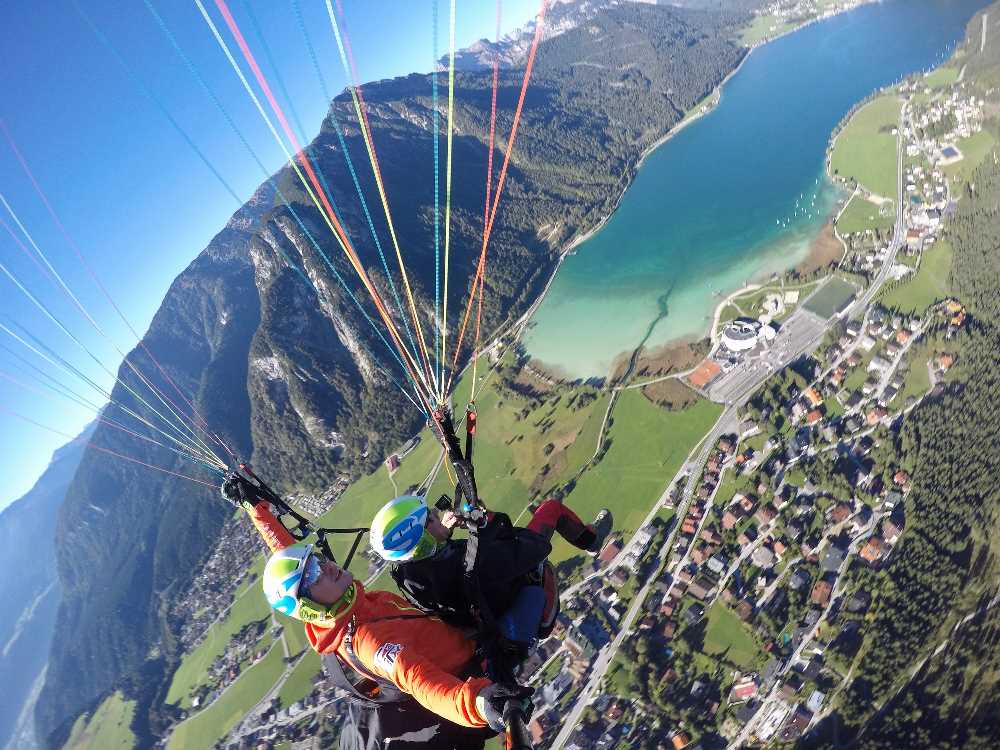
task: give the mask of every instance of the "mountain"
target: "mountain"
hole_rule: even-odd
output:
[[[0,598],[6,605],[0,624],[0,681],[4,686],[4,699],[0,704],[0,746],[27,748],[33,745],[34,735],[31,720],[23,724],[29,733],[12,740],[22,712],[30,716],[33,688],[45,667],[56,622],[55,616],[60,599],[60,587],[56,574],[55,526],[58,512],[85,450],[93,428],[89,426],[81,435],[55,452],[47,468],[29,492],[0,512],[0,568],[7,572],[0,580]]]
[[[285,168],[259,190],[171,286],[143,341],[215,433],[280,491],[312,491],[371,469],[421,425],[423,420],[386,376],[393,359],[330,271],[331,264],[361,300],[367,296],[290,169]],[[582,20],[541,44],[490,248],[483,314],[485,332],[521,315],[541,292],[567,242],[594,227],[611,212],[645,152],[738,65],[746,51],[729,41],[748,18],[744,13],[682,10],[650,5],[577,3],[562,10],[580,9]],[[132,727],[143,745],[152,745],[163,723],[158,711],[179,651],[170,615],[230,511],[213,488],[90,451],[82,461],[57,524],[58,571],[63,595],[57,618],[73,622],[72,638],[55,640],[35,719],[52,747],[65,737],[73,718],[116,688],[139,702]],[[363,91],[391,211],[425,334],[433,339],[434,288],[434,142],[430,76],[413,75],[366,85]],[[467,297],[482,234],[491,74],[475,69],[456,74],[451,247],[450,347],[455,346],[455,321]],[[342,156],[338,130],[354,160],[386,256],[394,256],[350,98],[342,93],[335,100],[308,154],[331,187],[337,210],[377,287],[394,308],[389,281],[401,288],[402,278],[392,265],[386,274]],[[169,451],[99,426],[92,443],[156,466],[214,484],[219,480]],[[494,180],[502,157],[524,71],[505,67],[499,81]],[[128,360],[170,393],[175,393],[139,347]],[[149,409],[118,385],[114,398],[153,419]],[[118,377],[138,390],[142,387],[125,366]],[[330,265],[314,251],[309,235],[322,247]]]

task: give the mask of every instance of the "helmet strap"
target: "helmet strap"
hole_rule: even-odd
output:
[[[352,608],[357,598],[357,583],[353,581],[337,601],[330,604],[320,604],[305,596],[299,596],[299,606],[295,617],[305,622],[311,622],[328,626],[334,624],[337,617],[341,616]]]

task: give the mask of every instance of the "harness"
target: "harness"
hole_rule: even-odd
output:
[[[346,691],[352,699],[369,706],[413,700],[410,695],[402,691],[392,682],[369,669],[357,656],[353,647],[353,640],[356,628],[356,619],[353,615],[348,622],[343,640],[344,654],[327,654],[323,656],[324,667],[337,687]],[[371,622],[398,619],[414,619],[427,617],[424,615],[399,615],[389,617],[377,618]],[[362,677],[358,682],[351,681],[344,669],[345,662],[348,667]]]

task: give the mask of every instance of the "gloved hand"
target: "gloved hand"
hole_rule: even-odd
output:
[[[248,483],[236,474],[230,473],[226,477],[220,489],[220,493],[224,498],[235,506],[249,510],[262,500],[248,485]]]
[[[529,722],[533,709],[533,704],[531,698],[534,692],[533,688],[514,685],[502,685],[498,683],[492,683],[480,691],[476,697],[476,707],[481,716],[494,731],[502,732],[506,729],[504,715],[509,706],[521,719],[525,723]]]
[[[498,636],[489,646],[486,653],[486,667],[487,675],[496,682],[509,683],[514,682],[515,672],[528,657],[529,644],[516,642],[502,636]]]

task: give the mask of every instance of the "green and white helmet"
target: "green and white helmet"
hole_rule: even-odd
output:
[[[426,558],[435,552],[439,543],[426,529],[429,510],[423,498],[418,496],[402,496],[394,499],[381,508],[372,521],[370,532],[370,545],[385,560],[391,562],[402,562]]]
[[[312,553],[313,545],[301,542],[289,546],[272,554],[265,567],[263,575],[263,586],[266,597],[271,607],[286,615],[297,618],[300,605],[299,589],[302,579],[306,563]]]

